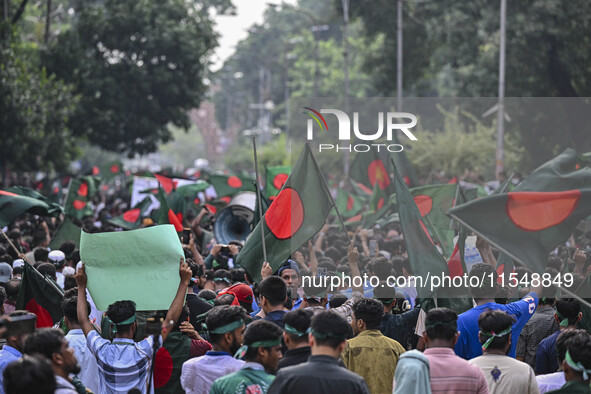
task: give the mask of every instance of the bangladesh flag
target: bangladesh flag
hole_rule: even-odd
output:
[[[374,151],[357,153],[350,169],[350,175],[354,183],[361,184],[357,186],[366,192],[371,191],[367,194],[373,194],[374,184],[378,186],[380,190],[387,191],[388,196],[393,193],[392,186],[389,174],[383,160]]]
[[[93,166],[91,170],[91,175],[94,176],[100,177],[104,180],[107,181],[116,176],[123,173],[123,167],[121,161],[114,161],[107,163],[100,166]]]
[[[413,197],[401,176],[396,170],[394,176],[394,185],[400,222],[406,245],[409,260],[413,275],[417,275],[425,278],[429,275],[439,275],[442,273],[448,274],[448,268],[445,260],[437,250],[424,222]],[[428,297],[430,289],[426,288],[416,287],[420,297]]]
[[[25,261],[21,284],[16,304],[16,309],[29,311],[36,314],[37,317],[36,328],[51,327],[63,317],[62,305],[64,292],[52,279],[39,273],[34,267]]]
[[[62,213],[62,209],[59,205],[44,201],[44,200],[31,197],[25,195],[21,195],[8,191],[0,190],[0,228],[4,227],[13,222],[17,217],[26,212],[27,212],[41,216],[56,216]]]
[[[77,246],[75,247],[79,249],[81,232],[81,228],[74,224],[70,218],[66,216],[58,228],[51,241],[49,246],[51,250],[55,250],[59,248],[64,242],[68,241],[72,241]]]
[[[257,191],[253,186],[253,179],[245,177],[233,175],[232,176],[224,175],[210,175],[208,181],[214,188],[218,197],[230,197],[240,192],[245,191]]]
[[[198,193],[203,192],[210,186],[208,182],[201,180],[197,180],[195,183],[182,186],[180,186],[176,189],[177,193],[186,198],[194,199],[197,198]],[[200,201],[195,204],[198,205]]]
[[[461,205],[450,210],[450,215],[460,222],[480,235],[512,258],[535,272],[543,273],[546,266],[548,254],[553,249],[567,240],[578,223],[591,214],[591,187],[584,189],[577,189],[558,192],[510,192],[506,194],[490,196]]]
[[[440,242],[445,256],[450,257],[452,253],[454,232],[450,227],[451,221],[447,215],[447,211],[454,206],[458,186],[454,184],[444,184],[442,185],[433,185],[414,188],[410,190],[421,215],[425,221],[429,224],[435,234],[433,234]]]
[[[157,195],[158,200],[160,201],[160,205],[158,221],[159,224],[172,224],[177,232],[182,232],[184,227],[183,224],[183,215],[182,211],[176,210],[178,211],[173,210],[169,205],[166,195],[162,188],[159,188]]]
[[[168,177],[158,174],[154,174],[154,175],[158,181],[165,192],[166,194],[170,194],[173,190],[176,190],[178,183],[178,182],[173,180],[172,178]]]
[[[97,192],[100,181],[100,179],[90,176],[83,176],[85,177],[76,178],[71,181],[66,199],[65,208],[65,214],[70,216],[79,220],[87,216],[93,216],[93,209],[87,204]]]
[[[121,215],[117,217],[108,220],[109,223],[127,230],[131,230],[136,229],[140,227],[143,219],[146,215],[147,210],[151,207],[152,201],[150,197],[146,197],[131,209],[125,212]]]
[[[44,202],[48,204],[50,208],[49,211],[51,215],[58,215],[63,212],[63,208],[59,204],[52,202],[49,198],[42,194],[32,189],[20,186],[14,186],[7,189],[6,191],[14,193],[19,195],[33,198]]]
[[[268,261],[275,271],[281,266],[289,256],[322,228],[332,207],[331,197],[313,157],[310,148],[306,145],[279,195],[272,202],[260,223],[255,228],[247,240],[237,259],[238,264],[251,274],[255,281],[261,281],[260,271],[263,261],[263,253],[261,237],[261,231],[264,234]]]
[[[383,155],[389,155],[394,162],[398,171],[404,180],[405,184],[409,187],[413,187],[418,185],[414,171],[411,164],[404,151],[398,152],[384,152]],[[399,144],[398,139],[394,132],[392,142],[395,144]],[[389,162],[389,158],[383,157],[384,162]]]
[[[156,394],[173,393],[183,393],[184,391],[181,386],[180,380],[183,363],[190,358],[191,339],[183,333],[176,331],[169,334],[164,342],[162,347],[156,353],[154,369],[154,386]]]
[[[335,204],[339,212],[343,218],[349,218],[354,216],[363,208],[363,203],[361,199],[357,196],[353,194],[347,192],[341,189],[338,189]]]
[[[271,200],[275,198],[285,183],[291,171],[291,166],[274,166],[272,167],[267,167],[266,170],[265,195],[267,198]]]

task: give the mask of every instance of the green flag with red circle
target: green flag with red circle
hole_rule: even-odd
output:
[[[152,203],[151,197],[146,197],[131,209],[116,217],[108,220],[109,223],[127,230],[131,230],[139,228],[142,223],[143,218],[147,216],[146,213]]]
[[[363,207],[363,202],[361,198],[354,194],[345,191],[339,188],[337,191],[337,195],[335,200],[335,204],[338,210],[343,218],[349,218],[355,216]]]
[[[266,198],[272,201],[282,188],[290,174],[291,170],[291,166],[273,166],[266,168],[266,173],[265,194]]]
[[[47,200],[48,199],[34,197],[17,193],[15,188],[10,188],[11,191],[4,190],[0,190],[0,228],[5,226],[13,222],[19,216],[25,212],[27,212],[41,216],[57,216],[62,213],[63,209],[62,207]]]
[[[254,180],[250,178],[236,175],[210,175],[208,181],[214,188],[218,198],[225,197],[231,197],[240,192],[245,191],[257,191],[253,185]]]
[[[27,262],[25,262],[22,279],[16,304],[16,309],[29,311],[36,314],[37,318],[36,324],[36,328],[51,327],[63,317],[63,312],[62,305],[64,292],[50,277],[44,276],[31,265]]]
[[[258,223],[248,238],[237,259],[238,264],[250,273],[255,282],[261,280],[260,272],[263,262],[263,250],[261,236],[261,231],[264,234],[268,261],[275,271],[289,258],[289,256],[321,229],[325,223],[332,206],[332,200],[321,173],[314,160],[310,149],[307,144],[299,157],[282,189],[266,211],[262,221]]]
[[[393,193],[392,183],[385,162],[373,151],[367,152],[357,153],[350,168],[350,176],[352,179],[353,183],[356,183],[356,187],[362,189],[365,193],[371,195],[376,193],[373,192],[375,184],[381,190],[386,192],[388,196]]]
[[[494,195],[457,206],[449,211],[451,216],[480,235],[492,244],[514,259],[535,272],[544,273],[549,252],[567,240],[578,223],[591,214],[591,187],[584,189],[576,189],[557,192],[511,192],[500,195]]]
[[[93,210],[89,203],[97,192],[100,183],[100,179],[92,176],[86,176],[72,179],[65,202],[65,214],[69,216],[80,220],[85,217],[93,215]]]

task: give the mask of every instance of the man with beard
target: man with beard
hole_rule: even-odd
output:
[[[237,357],[246,361],[242,368],[238,371],[218,379],[214,382],[211,388],[210,394],[222,394],[226,393],[245,394],[255,393],[262,394],[266,394],[277,370],[278,363],[282,355],[281,348],[281,340],[283,331],[276,324],[263,320],[259,320],[250,324],[246,330],[244,336],[244,345],[238,352]]]
[[[244,308],[237,306],[224,305],[212,308],[206,317],[206,324],[209,334],[209,339],[213,347],[213,351],[209,351],[203,356],[191,359],[185,362],[182,367],[181,380],[181,385],[187,394],[207,394],[216,379],[237,371],[244,365],[244,361],[235,359],[233,356],[242,344],[245,328],[245,320],[248,316]]]
[[[30,335],[25,341],[24,350],[24,354],[44,356],[51,364],[55,375],[56,385],[55,394],[78,394],[77,390],[69,376],[71,374],[76,374],[80,372],[81,368],[75,356],[74,350],[70,347],[62,331],[58,329],[48,328],[38,330]]]

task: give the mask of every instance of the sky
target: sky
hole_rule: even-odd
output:
[[[277,3],[281,3],[281,0],[233,0],[237,12],[237,16],[218,16],[216,19],[216,30],[220,33],[219,46],[216,50],[212,58],[213,63],[211,70],[215,71],[222,67],[223,61],[234,53],[236,45],[248,35],[248,28],[254,24],[258,23],[262,23],[264,11],[268,7],[267,2]],[[297,0],[283,0],[283,2],[294,5],[297,5]]]

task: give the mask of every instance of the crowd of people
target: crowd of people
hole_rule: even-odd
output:
[[[27,214],[4,229],[0,244],[0,300],[1,310],[0,393],[229,393],[481,393],[589,393],[591,380],[591,336],[582,324],[586,305],[552,287],[500,288],[495,259],[499,252],[481,240],[476,244],[483,260],[471,266],[469,276],[492,278],[488,285],[469,288],[470,306],[463,310],[452,309],[446,299],[422,299],[412,284],[383,293],[366,284],[331,291],[328,287],[304,285],[303,277],[319,275],[376,276],[382,279],[390,275],[410,277],[412,273],[399,223],[394,222],[383,228],[358,229],[347,234],[337,227],[327,225],[276,271],[267,263],[262,264],[259,283],[235,262],[243,243],[218,244],[213,238],[207,210],[202,211],[191,221],[191,233],[179,264],[179,288],[167,311],[137,311],[134,300],[119,300],[103,311],[97,309],[87,288],[87,274],[75,242],[67,241],[54,251],[48,248],[57,226],[56,219],[40,218]],[[16,309],[25,263],[63,288],[62,318],[54,327],[36,328],[37,316],[30,311]],[[548,256],[548,272],[571,272],[582,284],[591,266],[589,255],[571,244]],[[104,203],[100,215],[81,224],[89,232],[118,230],[105,221]]]

